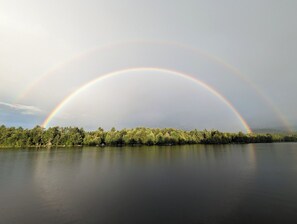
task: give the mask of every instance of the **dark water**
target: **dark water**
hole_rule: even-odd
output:
[[[38,150],[0,150],[0,223],[140,223],[238,223],[297,223],[297,144],[286,144],[229,145],[225,146],[191,146],[157,147],[97,148],[90,148]]]

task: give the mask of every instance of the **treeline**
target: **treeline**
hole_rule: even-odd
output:
[[[130,129],[117,130],[114,128],[108,131],[104,131],[101,127],[95,131],[86,131],[82,128],[72,127],[51,127],[47,129],[37,126],[32,129],[27,129],[2,126],[0,128],[0,147],[24,147],[61,146],[112,146],[135,145],[171,145],[194,144],[210,144],[253,143],[287,142],[297,142],[297,134],[286,135],[284,134],[245,134],[241,132],[237,133],[230,133],[220,132],[216,130],[205,130],[201,131],[197,130],[188,131],[171,128],[165,128],[161,129],[157,128],[149,128],[141,127]]]

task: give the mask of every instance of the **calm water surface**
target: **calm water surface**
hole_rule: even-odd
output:
[[[8,150],[0,150],[0,223],[138,223],[229,223],[297,223],[297,144],[289,143],[285,144],[273,144],[206,146],[200,145],[165,147],[88,148],[39,150],[14,149]]]

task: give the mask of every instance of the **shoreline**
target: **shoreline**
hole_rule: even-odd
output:
[[[142,144],[126,145],[106,145],[102,146],[96,145],[97,146],[79,145],[59,145],[47,146],[43,145],[39,146],[0,146],[0,149],[57,149],[66,148],[64,149],[82,148],[86,147],[91,148],[95,148],[102,149],[111,147],[112,148],[136,147],[163,147],[185,146],[194,145],[209,145],[213,146],[232,145],[240,145],[261,144],[269,144],[290,143],[297,143],[296,141],[280,141],[276,142],[267,142],[247,143],[228,143],[208,144],[203,143],[183,144],[171,144],[163,145],[146,145]]]
[[[72,147],[78,147],[89,146],[98,147],[113,146],[117,147],[130,146],[151,146],[155,145],[160,146],[189,145],[197,144],[210,145],[238,144],[261,143],[284,142],[297,142],[297,133],[288,134],[276,133],[268,133],[264,134],[256,133],[244,133],[240,132],[236,133],[226,132],[221,132],[217,130],[196,130],[184,130],[172,128],[151,128],[141,127],[117,130],[113,128],[107,131],[101,128],[94,131],[86,131],[82,128],[74,127],[51,127],[47,129],[37,126],[31,129],[27,129],[11,127],[5,127],[3,124],[0,128],[0,148],[31,148]]]

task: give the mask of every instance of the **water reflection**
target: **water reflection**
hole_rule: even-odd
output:
[[[277,207],[288,221],[297,218],[295,214],[297,198],[295,190],[297,186],[296,173],[296,144],[275,144],[209,146],[199,145],[164,147],[85,148],[69,149],[31,150],[12,150],[0,151],[0,200],[6,202],[0,204],[0,218],[8,223],[17,222],[28,223],[37,222],[112,223],[230,223],[243,220],[266,221],[262,206],[266,206],[268,211],[274,211]],[[275,220],[279,220],[276,214],[271,214]],[[269,208],[269,203],[275,206]]]

